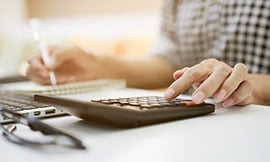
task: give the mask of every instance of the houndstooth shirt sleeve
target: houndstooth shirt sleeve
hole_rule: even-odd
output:
[[[250,73],[270,73],[270,0],[165,0],[164,5],[160,39],[154,47],[152,54],[166,59],[178,68],[181,68],[185,66],[191,66],[207,58],[215,58],[225,62],[231,66],[233,66],[237,63],[244,63],[248,68]]]

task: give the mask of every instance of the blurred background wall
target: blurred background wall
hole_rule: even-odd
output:
[[[158,34],[161,0],[80,0],[0,0],[0,23],[0,77],[16,73],[24,74],[27,64],[26,59],[37,50],[28,26],[28,20],[34,17],[40,19],[42,24],[42,33],[48,44],[49,45],[78,45],[91,50],[99,54],[107,54],[119,56],[138,57],[145,55],[155,40]]]
[[[161,0],[27,0],[27,4],[29,13],[29,17],[50,17],[73,16],[83,16],[88,15],[107,14],[111,14],[120,13],[124,14],[129,13],[154,12],[158,12],[160,5]]]

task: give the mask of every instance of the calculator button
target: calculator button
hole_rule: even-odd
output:
[[[138,102],[134,101],[133,101],[129,103],[129,105],[136,106],[140,106],[140,104]]]
[[[128,109],[137,110],[141,108],[137,106],[128,105],[124,105],[120,107],[122,107],[123,108]]]
[[[126,98],[120,98],[118,102],[121,104],[125,105],[129,104],[128,99]]]
[[[92,100],[92,102],[94,102],[111,105],[121,108],[132,109],[138,109],[142,110],[158,108],[170,108],[180,106],[189,106],[187,107],[198,106],[193,101],[189,100],[184,100],[177,98],[173,100],[166,100],[165,98],[156,96],[149,96],[145,97],[134,97],[126,98],[110,99]]]
[[[147,109],[154,108],[154,106],[147,104],[143,104],[139,106],[142,108],[140,109]]]
[[[194,101],[190,101],[184,100],[186,101],[181,101],[178,103],[184,104],[186,106],[190,106],[190,107],[194,106],[198,106],[199,105],[193,102]]]

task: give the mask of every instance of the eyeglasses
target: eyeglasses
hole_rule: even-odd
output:
[[[8,141],[21,145],[38,145],[42,146],[47,145],[61,145],[79,149],[86,149],[86,148],[80,140],[73,136],[69,134],[55,128],[51,126],[40,121],[32,115],[23,115],[7,109],[0,107],[0,112],[3,116],[11,119],[18,123],[22,124],[29,127],[30,129],[34,131],[38,131],[47,137],[42,140],[38,141],[36,141],[27,139],[15,134],[15,129],[16,131],[17,127],[15,124],[1,125],[3,129],[3,135]]]

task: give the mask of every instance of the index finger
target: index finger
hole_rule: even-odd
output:
[[[31,56],[28,60],[29,67],[31,70],[32,71],[38,72],[44,75],[46,75],[47,71],[46,67],[44,65],[41,57],[40,54],[35,54]]]
[[[179,95],[181,94],[194,84],[194,83],[199,82],[203,80],[211,73],[210,69],[202,67],[201,64],[198,64],[190,68],[186,69],[182,76],[172,83],[168,88],[164,95],[165,98],[170,100],[171,99],[175,98]]]

